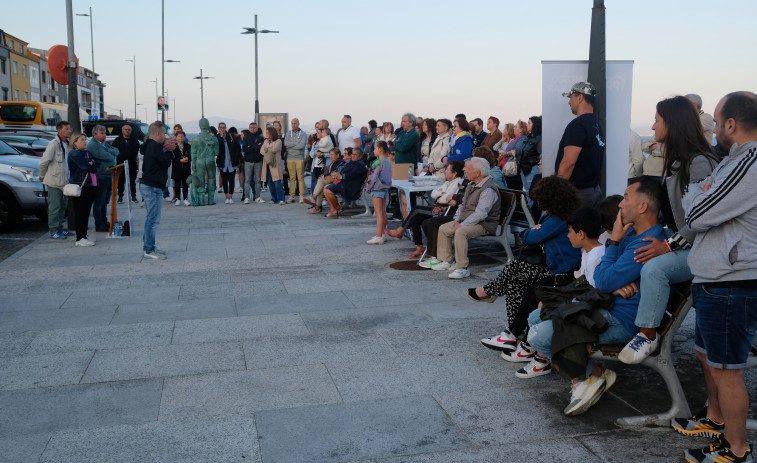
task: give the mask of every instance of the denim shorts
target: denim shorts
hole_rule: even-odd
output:
[[[706,354],[708,366],[720,369],[744,369],[757,329],[757,289],[737,287],[715,287],[699,283],[692,284],[693,304],[696,310],[695,349]]]
[[[374,191],[370,191],[372,198],[380,198],[387,199],[388,197],[388,192],[383,190],[378,190]]]

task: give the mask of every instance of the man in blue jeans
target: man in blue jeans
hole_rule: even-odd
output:
[[[708,178],[690,185],[682,200],[689,228],[697,234],[688,259],[694,277],[692,287],[693,303],[696,308],[695,353],[702,363],[709,399],[707,411],[686,419],[673,419],[672,427],[685,435],[709,435],[717,438],[709,447],[685,450],[685,459],[690,462],[753,462],[752,447],[746,443],[746,423],[749,399],[743,376],[757,328],[757,233],[757,196],[753,190],[757,180],[757,95],[751,92],[735,92],[725,96],[715,108],[715,134],[719,145],[730,149],[729,156],[722,161]]]
[[[142,167],[143,172],[140,187],[141,195],[145,202],[146,214],[143,237],[143,258],[161,260],[166,258],[165,252],[158,250],[155,245],[155,238],[157,227],[160,222],[163,194],[163,189],[166,184],[168,172],[168,168],[171,164],[171,153],[176,146],[175,139],[165,139],[165,128],[162,122],[156,121],[149,126],[149,136],[142,148],[144,157]]]

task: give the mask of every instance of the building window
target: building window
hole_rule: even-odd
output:
[[[10,42],[10,46],[9,48],[13,50],[15,50],[15,45],[14,40],[11,39]]]
[[[29,92],[25,91],[24,92],[24,101],[29,101]]]
[[[7,73],[6,68],[6,61],[7,60],[4,59],[0,60],[0,72],[2,72],[2,74],[6,74]]]
[[[18,62],[14,60],[12,64],[12,70],[14,75],[18,75]]]
[[[21,54],[24,54],[24,46],[23,44],[19,44],[19,49]]]
[[[22,77],[27,78],[28,76],[28,68],[27,64],[22,64]]]
[[[8,100],[8,90],[6,89],[4,89],[2,90],[3,94],[3,100],[6,101]]]
[[[45,71],[41,71],[41,79],[42,83],[47,83],[46,77],[46,73]]]
[[[19,92],[19,90],[18,89],[14,89],[14,101],[20,101]]]

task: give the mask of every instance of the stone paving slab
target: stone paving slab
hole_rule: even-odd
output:
[[[71,428],[95,428],[103,426],[119,424],[137,424],[155,421],[160,400],[163,379],[133,381],[29,389],[6,391],[0,391],[0,409],[4,411],[0,416],[0,437],[16,436],[41,433]]]
[[[126,301],[134,303],[153,303],[174,302],[179,300],[179,286],[170,286],[166,287],[151,287],[133,288],[122,290],[114,290],[102,291],[95,293],[90,290],[75,290],[65,302],[64,307],[90,306],[96,304],[117,304]]]
[[[104,326],[109,324],[113,318],[116,311],[116,305],[105,304],[92,307],[82,307],[28,311],[0,312],[0,331],[13,331],[46,330],[92,326]]]
[[[28,435],[0,438],[0,454],[5,462],[23,463],[27,462],[32,463],[38,462],[46,446],[50,440],[51,433],[41,433]]]
[[[459,431],[430,396],[329,405],[325,406],[263,411],[255,414],[263,459],[267,463],[347,462],[364,459],[445,450],[466,447],[468,442],[464,434]]]
[[[205,320],[193,320],[177,321],[173,336],[173,344],[198,343],[207,342],[241,340],[266,336],[298,336],[310,334],[299,315],[295,314],[273,314],[265,315]]]
[[[33,356],[13,357],[0,359],[0,390],[28,389],[32,388],[78,384],[92,359],[92,352],[75,352],[73,353],[52,354]]]
[[[329,291],[306,294],[301,293],[282,295],[268,295],[253,297],[236,297],[237,312],[240,316],[251,315],[296,313],[303,313],[355,308],[352,302],[341,292],[333,292]]]
[[[110,324],[146,323],[151,322],[235,317],[237,315],[235,298],[230,297],[203,299],[166,303],[148,303],[134,304],[126,303],[119,306]]]
[[[260,295],[284,294],[285,290],[283,284],[278,281],[262,281],[260,282],[230,283],[204,284],[186,284],[181,286],[181,291],[178,297],[179,301],[187,301],[199,299],[206,299],[216,297],[225,297],[229,296],[240,297],[252,297]]]
[[[28,349],[28,353],[32,355],[37,354],[94,350],[100,349],[124,348],[157,345],[165,345],[170,343],[173,326],[173,322],[155,322],[112,326],[75,328],[43,331],[33,340]]]
[[[41,458],[40,463],[76,462],[81,463],[159,462],[164,463],[209,463],[241,462],[262,463],[256,436],[255,422],[252,416],[235,416],[214,420],[204,420],[155,422],[139,425],[127,425],[103,427],[93,430],[67,430],[54,433]]]
[[[398,326],[411,326],[426,325],[432,323],[432,318],[412,307],[400,306],[391,306],[389,307],[373,307],[356,309],[355,308],[325,311],[315,311],[302,313],[301,316],[310,331],[315,334],[329,334],[369,330]]]
[[[24,332],[0,332],[0,358],[20,356],[25,352],[38,333],[37,331],[26,331]]]
[[[72,291],[62,291],[53,293],[31,294],[22,294],[20,291],[16,294],[3,294],[0,306],[0,312],[25,311],[46,310],[59,309],[71,295]]]
[[[341,398],[325,366],[321,365],[305,365],[297,366],[199,375],[166,379],[160,406],[159,420],[191,419],[249,414],[254,411],[270,409],[292,408],[341,402]]]
[[[113,350],[98,350],[92,359],[81,382],[88,383],[177,376],[236,370],[242,370],[246,368],[244,352],[241,343],[212,343],[159,346]]]

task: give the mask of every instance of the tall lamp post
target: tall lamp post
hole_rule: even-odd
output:
[[[199,79],[201,84],[201,117],[204,118],[204,93],[203,80],[207,79],[211,79],[214,77],[203,76],[203,71],[201,67],[201,69],[200,76],[196,76],[192,79]]]
[[[135,120],[138,120],[137,114],[137,110],[136,85],[136,62],[135,57],[134,55],[133,59],[128,59],[124,61],[132,62],[133,63],[134,83],[134,116]]]
[[[92,116],[96,116],[95,111],[95,107],[97,100],[97,82],[95,70],[94,53],[93,28],[93,22],[92,7],[89,7],[89,14],[76,14],[76,16],[89,17],[90,21],[91,44],[92,66],[93,79],[92,88],[92,94],[94,99],[94,103],[92,104],[91,113]],[[99,107],[97,113],[99,116]]]
[[[156,113],[158,112],[157,108],[158,92],[158,80],[156,76],[155,80],[151,81],[148,82],[153,83],[155,83],[156,99],[155,97],[156,117],[157,118],[160,116]]]
[[[240,34],[255,34],[255,120],[256,124],[259,124],[259,115],[258,82],[258,33],[279,33],[279,31],[274,31],[265,29],[261,30],[258,29],[257,20],[257,13],[254,17],[254,28],[244,27],[245,31]]]
[[[182,61],[169,59],[167,60],[164,59],[162,65],[163,70],[162,68],[161,95],[159,96],[166,96],[165,83],[164,63],[179,63]],[[161,120],[165,125],[165,111],[161,111]],[[156,106],[157,104],[157,98],[156,100]]]

